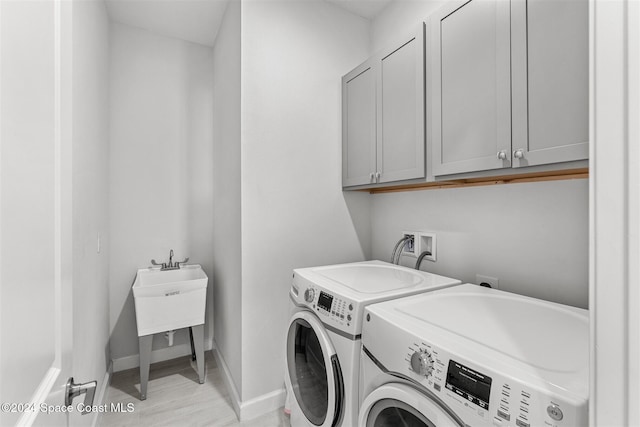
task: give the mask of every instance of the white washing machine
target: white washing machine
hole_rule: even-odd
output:
[[[506,426],[528,427],[533,426],[588,426],[589,338],[588,313],[584,310],[468,284],[409,298],[405,298],[373,305],[366,309],[362,334],[361,389],[361,403],[358,426],[455,426],[459,427]]]
[[[365,306],[373,303],[457,285],[461,281],[379,261],[364,262],[294,270],[293,282],[289,294],[292,304],[292,315],[289,322],[286,343],[286,372],[285,379],[290,405],[292,426],[352,426],[356,424],[359,401],[358,394],[358,383],[362,322]]]

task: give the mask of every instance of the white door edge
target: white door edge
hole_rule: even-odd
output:
[[[51,366],[43,378],[43,380],[27,406],[31,409],[24,411],[22,415],[17,422],[17,426],[31,426],[35,420],[39,412],[42,405],[46,405],[46,402],[62,370]]]

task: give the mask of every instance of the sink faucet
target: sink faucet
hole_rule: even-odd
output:
[[[189,261],[188,257],[186,258],[182,261],[176,262],[174,265],[173,260],[174,253],[173,249],[171,249],[169,255],[169,263],[157,263],[154,258],[151,260],[151,264],[155,266],[159,266],[161,267],[161,271],[179,269],[183,265]]]

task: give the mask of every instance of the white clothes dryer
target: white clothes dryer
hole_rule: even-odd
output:
[[[588,314],[585,310],[468,284],[368,306],[362,332],[361,401],[358,425],[362,427],[406,426],[473,427],[493,426],[542,427],[588,426],[589,340]]]
[[[368,304],[440,289],[459,284],[457,280],[380,261],[370,261],[294,270],[293,282],[289,294],[292,305],[292,315],[288,325],[286,344],[286,369],[285,382],[290,402],[292,427],[311,426],[343,426],[350,427],[357,424],[359,371],[363,311]]]

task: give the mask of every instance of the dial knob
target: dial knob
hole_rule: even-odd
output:
[[[315,292],[314,289],[310,288],[309,288],[305,290],[304,297],[305,301],[309,303],[313,302],[315,296]]]
[[[413,370],[420,375],[426,376],[426,377],[430,376],[433,370],[433,360],[430,353],[427,350],[415,351],[411,357],[411,366]]]

